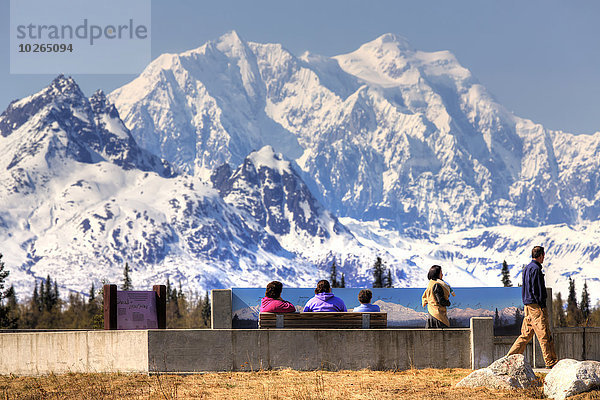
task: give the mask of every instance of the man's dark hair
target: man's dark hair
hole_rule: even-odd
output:
[[[440,278],[441,270],[442,272],[442,267],[438,265],[433,265],[430,269],[428,273],[427,278],[430,280],[437,280]]]
[[[277,281],[273,281],[269,283],[268,283],[266,288],[265,295],[267,297],[275,299],[280,298],[283,286],[282,282]]]
[[[543,255],[545,255],[545,252],[543,247],[541,246],[535,246],[532,250],[532,258],[535,259],[542,256]]]
[[[361,289],[358,295],[358,299],[361,304],[367,304],[371,302],[372,296],[372,292],[368,289],[363,289],[362,291]]]
[[[327,293],[330,292],[331,289],[330,284],[327,280],[322,280],[317,283],[317,286],[315,290],[315,294],[323,293]]]

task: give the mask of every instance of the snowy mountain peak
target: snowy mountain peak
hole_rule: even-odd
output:
[[[99,89],[98,90],[94,92],[90,98],[91,101],[93,99],[95,103],[101,104],[105,107],[109,102],[103,90]]]
[[[408,40],[404,37],[398,34],[392,33],[387,33],[382,35],[370,42],[368,42],[360,47],[365,48],[379,48],[394,49],[394,48],[405,51],[414,51],[414,49]]]
[[[89,100],[93,111],[96,113],[104,113],[108,114],[111,118],[120,119],[118,112],[115,106],[108,99],[105,94],[102,90],[98,90],[92,94]],[[126,132],[127,136],[130,136],[129,132]],[[126,130],[125,126],[122,127]]]
[[[234,29],[222,35],[216,42],[216,47],[223,51],[231,49],[241,49],[246,47],[246,43],[239,35]]]
[[[79,86],[72,77],[66,77],[62,74],[59,74],[51,83],[47,89],[47,93],[57,95],[61,94],[67,96],[78,96],[85,97]]]
[[[339,63],[342,69],[348,73],[354,75],[371,84],[386,87],[408,85],[414,86],[421,85],[420,92],[427,91],[428,83],[441,83],[445,86],[450,84],[456,87],[456,83],[463,84],[475,83],[469,70],[461,66],[455,56],[449,51],[426,52],[415,50],[405,38],[394,34],[386,34],[359,47],[356,51],[334,57]]]
[[[2,136],[10,139],[4,143],[8,169],[26,169],[44,171],[40,175],[57,173],[70,160],[91,164],[103,161],[108,161],[126,169],[136,168],[147,171],[153,171],[164,176],[172,176],[175,172],[167,163],[139,147],[122,121],[116,108],[106,97],[102,91],[95,92],[88,100],[73,79],[59,75],[44,89],[33,95],[12,103],[0,117],[0,129]]]
[[[272,146],[268,145],[263,147],[263,148],[248,155],[247,159],[253,163],[257,171],[262,167],[265,167],[278,172],[280,174],[287,173],[291,173],[291,169],[290,162],[284,159],[282,154],[275,152]]]
[[[12,101],[7,108],[0,116],[0,135],[6,137],[20,127],[32,117],[49,105],[53,104],[57,105],[57,109],[61,108],[60,104],[72,104],[80,106],[87,101],[85,96],[75,81],[70,77],[66,77],[61,74],[54,79],[47,87],[32,95],[19,100]]]
[[[215,170],[210,179],[225,201],[239,209],[244,210],[269,232],[287,244],[286,249],[308,242],[321,243],[330,239],[342,237],[347,241],[354,241],[353,235],[338,220],[317,201],[301,178],[282,155],[274,152],[271,146],[266,146],[258,151],[251,153],[238,168],[232,171],[227,164]]]

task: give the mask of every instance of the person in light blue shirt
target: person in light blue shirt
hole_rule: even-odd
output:
[[[372,293],[369,289],[364,289],[359,292],[358,299],[361,305],[353,309],[353,312],[380,312],[380,308],[378,305],[370,304],[372,297]]]

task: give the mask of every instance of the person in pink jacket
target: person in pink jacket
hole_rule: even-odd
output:
[[[260,308],[260,312],[267,312],[280,313],[295,312],[296,310],[295,306],[291,303],[282,299],[281,296],[283,285],[280,281],[273,281],[268,284],[266,288],[265,297],[262,298]]]

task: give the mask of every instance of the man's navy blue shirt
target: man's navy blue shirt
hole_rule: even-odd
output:
[[[546,303],[547,295],[544,277],[541,264],[535,260],[531,260],[533,261],[525,267],[523,271],[522,300],[524,304],[539,304],[542,308],[546,308]]]

